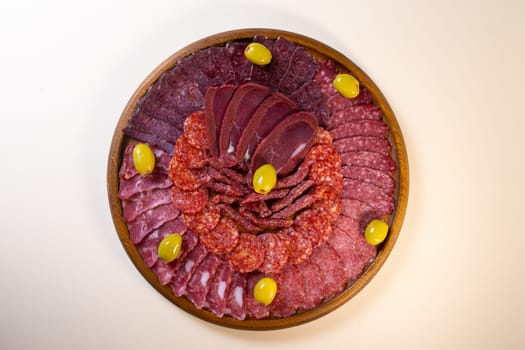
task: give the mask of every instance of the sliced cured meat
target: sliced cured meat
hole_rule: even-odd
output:
[[[130,119],[126,128],[134,128],[138,130],[146,130],[160,139],[165,141],[171,144],[174,144],[178,137],[183,134],[183,130],[179,128],[175,125],[171,123],[155,118],[154,116],[148,115],[140,111],[134,114]]]
[[[145,131],[132,127],[128,128],[125,128],[123,131],[126,135],[137,140],[151,144],[157,146],[169,154],[173,155],[174,144],[158,138],[157,136]]]
[[[137,216],[135,220],[127,224],[131,241],[135,244],[139,243],[147,234],[158,228],[167,222],[175,219],[179,214],[179,210],[177,210],[173,204],[169,203],[169,204],[162,205],[149,210]]]
[[[228,196],[224,194],[215,194],[212,199],[211,197],[211,202],[214,204],[232,204],[240,201],[240,198],[238,197]]]
[[[243,231],[252,233],[256,233],[261,231],[262,229],[243,216],[235,209],[228,205],[219,205],[222,213],[232,219],[239,227]]]
[[[140,192],[135,195],[128,200],[122,201],[123,215],[124,220],[127,222],[133,221],[136,217],[146,211],[154,208],[160,205],[167,204],[171,202],[171,190],[168,188],[164,189],[157,189],[149,191],[144,192]]]
[[[213,46],[208,49],[211,64],[210,71],[206,72],[210,80],[210,86],[219,86],[234,81],[235,75],[230,56],[226,48],[222,46]]]
[[[324,296],[328,298],[332,297],[340,293],[344,288],[347,282],[345,272],[341,267],[343,263],[333,248],[326,244],[324,244],[313,250],[310,260],[318,266],[320,270],[321,277],[323,281]]]
[[[192,191],[197,189],[202,186],[202,184],[208,182],[207,175],[205,169],[190,169],[184,166],[174,157],[170,163],[169,177],[173,182],[176,187],[184,191]]]
[[[361,120],[355,121],[348,122],[337,127],[330,131],[334,140],[336,140],[356,136],[371,136],[383,138],[387,137],[389,133],[389,127],[384,121],[380,120]]]
[[[221,217],[219,207],[209,201],[204,208],[199,212],[194,214],[190,214],[182,213],[181,216],[187,228],[199,234],[203,232],[209,232],[213,230],[218,224]]]
[[[317,306],[322,302],[324,295],[324,289],[323,291],[324,284],[319,267],[308,259],[300,264],[296,265],[298,269],[298,273],[302,275],[304,289],[305,291],[300,308],[307,310],[311,309]]]
[[[340,216],[342,209],[342,201],[340,197],[338,192],[336,192],[334,188],[328,185],[319,185],[321,186],[316,186],[312,193],[313,197],[314,197],[318,200],[313,206],[313,208],[319,208],[323,210],[327,211],[332,220],[336,220]]]
[[[268,77],[268,65],[264,66],[260,66],[255,64],[251,64],[251,68],[249,78],[250,81],[267,85]],[[260,36],[256,35],[253,39],[254,42],[260,43],[268,48],[272,52],[275,40],[269,38],[264,36]]]
[[[295,44],[281,37],[280,37],[275,40],[272,51],[272,59],[268,67],[268,75],[267,84],[275,90],[278,90],[280,81],[287,71],[291,60],[297,48]]]
[[[205,97],[205,112],[209,147],[212,157],[218,158],[219,150],[218,145],[222,123],[226,109],[235,91],[236,87],[232,85],[225,85],[218,87],[212,87],[207,90]]]
[[[184,134],[190,144],[195,147],[200,149],[204,149],[208,146],[208,141],[207,122],[205,114],[203,111],[197,111],[186,118],[184,122]]]
[[[173,277],[169,285],[175,295],[179,297],[185,293],[187,284],[188,282],[199,265],[204,259],[208,253],[204,247],[200,244],[199,244],[190,252],[177,264],[177,268],[174,273]]]
[[[300,183],[307,177],[309,169],[309,165],[305,162],[301,162],[294,173],[286,177],[278,179],[273,191],[275,191],[284,188],[288,188],[293,187]]]
[[[384,192],[390,195],[394,193],[395,189],[395,182],[393,178],[390,174],[390,172],[378,170],[372,168],[359,166],[342,166],[342,172],[344,177],[370,183],[382,188]]]
[[[289,227],[293,224],[293,220],[286,218],[277,218],[273,217],[267,218],[262,218],[255,215],[251,212],[241,207],[239,213],[253,223],[255,225],[261,228],[266,229],[271,229]]]
[[[241,203],[244,204],[255,202],[264,201],[274,199],[284,198],[289,192],[289,189],[280,189],[278,190],[273,190],[266,194],[260,194],[255,192],[251,192],[243,199]]]
[[[183,234],[186,232],[186,228],[179,215],[175,220],[167,222],[157,229],[153,231],[149,234],[139,243],[137,245],[138,250],[142,257],[147,267],[151,267],[157,262],[158,258],[157,252],[159,243],[168,235],[175,233]],[[196,235],[192,235],[196,237],[195,238],[195,245],[197,242]],[[184,241],[184,235],[183,238]]]
[[[128,200],[133,196],[139,193],[149,191],[156,189],[163,189],[168,188],[172,186],[172,181],[164,174],[157,174],[153,173],[145,176],[138,174],[131,178],[126,180],[122,179],[120,182],[119,191],[119,198],[122,200]]]
[[[221,218],[218,224],[213,230],[200,232],[199,235],[200,242],[204,245],[209,252],[216,254],[225,254],[231,251],[235,247],[237,246],[239,239],[239,233],[234,221],[227,217],[221,217]]]
[[[313,58],[304,48],[298,46],[293,53],[286,71],[281,78],[278,85],[278,90],[288,95],[294,92],[306,83],[312,80],[313,77],[319,66],[318,61]]]
[[[342,165],[358,166],[365,167],[387,172],[391,172],[395,170],[395,164],[391,157],[387,155],[380,153],[368,151],[352,151],[341,153]]]
[[[290,190],[287,196],[275,202],[271,207],[271,212],[277,212],[286,207],[287,207],[293,203],[295,199],[302,195],[302,194],[310,189],[315,183],[313,180],[306,180]]]
[[[244,320],[246,316],[246,304],[245,300],[246,296],[246,280],[243,274],[238,272],[234,272],[230,286],[230,289],[228,295],[226,313],[239,320]]]
[[[331,133],[325,129],[321,127],[319,127],[316,134],[314,142],[314,145],[327,145],[331,146],[333,143],[333,138]]]
[[[230,58],[235,76],[235,81],[237,84],[241,84],[249,80],[252,65],[246,58],[244,54],[245,49],[248,43],[244,42],[228,42],[225,46]]]
[[[340,197],[344,198],[357,199],[364,202],[381,213],[389,214],[395,209],[395,203],[394,199],[391,195],[387,194],[379,187],[373,184],[351,179],[344,179],[344,187]]]
[[[205,187],[201,187],[193,191],[185,191],[181,190],[174,185],[172,188],[172,196],[173,206],[182,212],[188,214],[194,214],[202,210],[206,206],[208,199],[208,192]]]
[[[342,199],[342,204],[343,204],[341,213],[342,215],[353,219],[359,222],[363,228],[368,222],[374,218],[379,218],[388,213],[382,213],[377,210],[369,205],[359,200],[353,199]]]
[[[225,183],[210,181],[210,182],[206,184],[207,188],[214,192],[215,193],[222,194],[233,197],[239,198],[239,199],[244,196],[245,192],[245,190],[241,187],[234,185],[232,185]]]
[[[242,186],[233,179],[228,176],[223,172],[213,167],[209,167],[208,170],[208,174],[211,179],[212,180],[216,182],[223,183],[232,186],[237,187]]]
[[[288,250],[284,241],[281,240],[281,237],[273,233],[264,233],[257,236],[257,239],[261,241],[264,246],[265,250],[265,256],[262,264],[259,268],[259,271],[266,273],[272,273],[277,272],[287,263],[289,254]]]
[[[330,108],[328,102],[327,97],[323,92],[319,83],[312,80],[302,86],[288,97],[296,103],[299,109],[314,114],[322,127],[326,127],[329,120],[330,112]]]
[[[230,164],[235,164],[241,160],[236,158],[236,149],[241,135],[245,129],[254,113],[261,103],[270,95],[271,91],[268,87],[259,84],[247,83],[240,86],[233,95],[226,109],[224,116],[219,139],[219,156]]]
[[[132,152],[134,148],[139,142],[130,142],[125,149],[124,154],[122,160],[122,164],[119,173],[119,178],[122,180],[127,180],[133,177],[138,174],[138,173],[134,165]],[[162,149],[152,145],[150,147],[154,153],[155,157],[155,167],[152,173],[159,174],[168,174],[169,167],[169,163],[171,159],[170,155]]]
[[[292,264],[298,264],[302,262],[308,258],[311,254],[313,249],[311,241],[305,237],[301,235],[296,231],[292,228],[288,228],[277,234],[285,244],[289,252],[288,262]]]
[[[206,302],[210,311],[212,311],[216,316],[221,317],[225,314],[226,310],[227,300],[229,293],[234,270],[230,265],[223,261],[221,261],[214,275],[206,298]]]
[[[326,241],[332,232],[331,218],[327,211],[325,211],[318,209],[308,209],[297,215],[294,226],[294,230],[300,235],[310,240],[314,248],[320,245]]]
[[[379,106],[372,103],[367,104],[360,104],[345,108],[333,113],[332,114],[328,123],[327,124],[327,128],[330,130],[334,130],[340,127],[352,122],[363,121],[377,121],[381,120],[382,116],[382,112]]]
[[[269,307],[255,300],[254,295],[254,288],[258,281],[264,277],[264,274],[256,272],[248,274],[246,281],[246,313],[248,317],[257,319],[261,319],[269,316]]]
[[[242,159],[248,163],[257,146],[263,138],[267,136],[270,131],[286,117],[290,115],[295,110],[296,105],[282,94],[276,93],[271,95],[262,102],[252,116],[241,135],[237,146],[236,155],[236,159]]]
[[[227,177],[232,181],[241,186],[243,186],[245,182],[245,175],[232,169],[224,168],[222,168],[217,170]]]
[[[303,278],[296,266],[289,264],[282,269],[279,273],[274,276],[278,286],[276,295],[270,307],[270,312],[273,317],[285,317],[293,315],[301,305],[305,296],[304,284],[303,283]]]
[[[323,185],[323,184],[332,186],[337,192],[341,191],[343,188],[343,176],[341,171],[341,167],[331,162],[325,161],[317,161],[312,164],[310,168],[309,177],[312,180],[318,185]]]
[[[290,205],[282,210],[272,215],[272,218],[278,219],[279,218],[288,218],[294,215],[298,212],[313,205],[317,200],[313,195],[309,194],[305,194],[297,199]]]
[[[237,271],[242,273],[254,271],[261,265],[264,259],[265,253],[263,244],[259,241],[255,235],[244,233],[240,233],[239,240],[237,246],[228,254],[227,259],[231,266]]]
[[[206,94],[205,93],[210,84],[209,78],[205,72],[209,70],[210,64],[209,53],[205,50],[199,50],[187,57],[178,62],[176,66],[171,70],[173,71],[180,70],[187,79],[196,83],[198,87],[202,94]]]
[[[198,169],[202,168],[206,165],[207,161],[205,150],[202,148],[198,148],[192,145],[192,143],[187,136],[183,135],[183,136],[177,139],[174,153],[178,163],[189,169]]]
[[[375,137],[367,136],[356,136],[354,137],[346,138],[334,141],[334,146],[335,150],[341,153],[357,151],[368,151],[380,153],[389,157],[392,147],[387,139]]]
[[[176,270],[178,269],[182,262],[189,253],[197,246],[198,240],[195,234],[189,231],[183,235],[183,239],[181,249],[178,258],[174,261],[170,263],[165,262],[164,260],[158,259],[152,270],[156,274],[160,284],[165,285],[172,281]]]
[[[331,145],[325,144],[317,144],[312,147],[305,156],[305,160],[308,164],[312,164],[319,161],[325,161],[335,165],[338,169],[342,164],[341,159],[339,154]]]
[[[286,175],[293,171],[309,149],[313,143],[315,134],[317,129],[317,120],[310,113],[304,112],[298,112],[286,118],[273,129],[261,142],[255,151],[252,158],[251,167],[252,171],[264,164],[272,164],[276,170],[278,175]]]
[[[221,261],[215,254],[208,254],[204,260],[199,265],[193,274],[187,285],[185,293],[188,299],[194,304],[197,309],[200,309],[206,305],[206,298],[216,271]]]

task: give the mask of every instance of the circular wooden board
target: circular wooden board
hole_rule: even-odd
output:
[[[286,31],[270,29],[240,29],[212,35],[197,41],[183,48],[172,55],[151,72],[133,94],[123,111],[114,133],[109,154],[107,176],[107,188],[112,216],[116,230],[125,250],[136,267],[148,282],[157,290],[176,305],[187,312],[206,321],[219,325],[233,328],[251,330],[269,330],[296,326],[316,319],[336,309],[348,301],[366,286],[382,266],[392,250],[400,232],[407,205],[409,182],[407,152],[400,128],[393,112],[387,101],[379,89],[365,73],[349,59],[336,50],[318,41],[302,35]],[[274,39],[280,36],[304,47],[316,58],[322,60],[329,58],[336,62],[341,70],[349,71],[372,93],[374,100],[382,110],[384,119],[391,129],[390,140],[393,146],[392,156],[397,166],[394,176],[397,184],[395,195],[396,209],[387,219],[390,229],[388,237],[379,248],[377,257],[357,281],[350,285],[339,295],[308,311],[301,312],[289,317],[276,319],[270,318],[258,320],[254,319],[238,320],[230,316],[218,317],[206,310],[200,310],[184,297],[176,297],[168,286],[161,286],[156,276],[145,264],[135,245],[131,242],[127,228],[122,216],[121,202],[118,197],[119,181],[119,171],[125,147],[130,140],[122,132],[140,99],[151,85],[165,72],[173,67],[183,58],[198,50],[240,39],[250,39],[256,35],[265,36]]]

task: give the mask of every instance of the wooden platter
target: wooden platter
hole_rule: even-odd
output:
[[[316,319],[338,308],[360,292],[376,274],[389,256],[399,235],[407,206],[409,182],[407,153],[401,130],[394,114],[385,97],[371,79],[357,66],[340,52],[318,41],[296,33],[272,29],[240,29],[212,35],[197,41],[181,49],[169,57],[151,72],[140,85],[132,96],[122,112],[114,133],[108,158],[107,187],[110,207],[115,228],[125,250],[137,269],[154,288],[176,305],[187,312],[206,321],[219,325],[233,328],[251,330],[270,330],[296,326]],[[397,185],[395,195],[396,210],[386,219],[390,229],[387,238],[381,245],[376,259],[361,276],[358,280],[349,286],[339,295],[311,310],[298,313],[290,317],[274,319],[270,318],[258,320],[254,319],[238,320],[230,316],[218,317],[207,310],[196,308],[190,301],[183,297],[176,297],[168,286],[162,286],[151,269],[146,266],[135,245],[131,242],[128,230],[122,216],[122,205],[118,196],[119,182],[119,169],[122,161],[124,150],[130,140],[122,131],[127,124],[140,99],[144,96],[148,89],[163,73],[172,68],[183,58],[198,50],[236,40],[253,38],[256,34],[274,39],[280,36],[304,47],[315,57],[320,60],[331,59],[342,69],[351,72],[371,93],[376,104],[381,108],[385,122],[391,127],[390,140],[393,147],[392,156],[396,164],[394,176]]]

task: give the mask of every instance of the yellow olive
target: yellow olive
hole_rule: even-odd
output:
[[[355,98],[359,93],[359,84],[358,80],[354,77],[348,74],[338,74],[333,81],[333,85],[336,90],[342,95],[347,98]]]
[[[365,238],[368,243],[372,245],[377,245],[384,241],[387,235],[389,228],[387,224],[383,220],[373,219],[367,226],[365,230]]]
[[[260,303],[267,305],[271,304],[277,292],[277,285],[274,279],[268,277],[264,277],[258,281],[254,288],[254,299]]]
[[[265,65],[269,64],[272,58],[272,55],[269,49],[265,46],[257,42],[253,42],[246,46],[244,53],[246,58],[251,62],[257,65]]]
[[[267,194],[272,190],[275,185],[277,180],[277,176],[275,168],[270,164],[264,164],[258,168],[255,172],[253,176],[253,186],[256,193],[263,194]]]
[[[157,254],[158,252],[158,257],[167,262],[171,262],[175,260],[178,256],[180,252],[182,244],[182,236],[177,233],[166,236],[159,244],[158,249]]]
[[[133,159],[134,165],[137,171],[142,175],[150,174],[155,167],[155,156],[153,152],[150,147],[146,144],[141,143],[136,145],[133,150]]]

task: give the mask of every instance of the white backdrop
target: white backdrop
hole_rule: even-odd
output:
[[[525,3],[521,1],[338,1],[334,0],[312,1],[102,1],[76,2],[58,1],[5,1],[0,4],[0,190],[0,286],[0,349],[161,349],[165,348],[262,349],[285,346],[289,349],[421,349],[524,349],[525,303],[523,209],[525,160],[524,117]],[[125,103],[142,80],[165,58],[190,42],[214,33],[244,27],[271,27],[298,32],[320,40],[344,53],[369,74],[390,101],[404,133],[410,161],[410,195],[406,218],[397,244],[382,270],[358,296],[331,314],[302,326],[272,332],[251,332],[228,329],[203,322],[183,312],[161,296],[137,272],[121,246],[111,221],[106,192],[106,164],[112,134]]]

